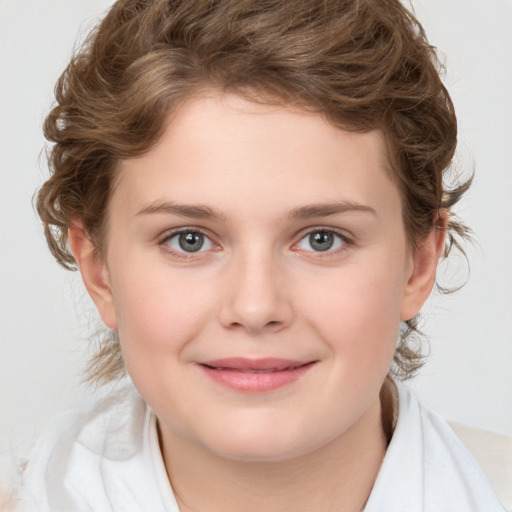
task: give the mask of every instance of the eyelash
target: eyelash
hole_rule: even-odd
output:
[[[300,233],[300,239],[292,245],[292,251],[314,254],[313,258],[328,258],[346,250],[353,242],[344,234],[333,228],[316,227]],[[205,242],[206,243],[219,247],[204,230],[196,228],[181,228],[165,235],[158,243],[163,249],[175,257],[183,259],[197,259],[198,255],[208,251],[202,250]],[[334,250],[330,248],[324,251],[307,250],[295,249],[299,244],[316,233],[321,233],[333,235],[336,239],[333,243],[338,245]],[[177,250],[172,248],[168,242],[184,234],[200,235],[204,237],[204,241],[200,248],[194,252],[188,252],[184,250]]]
[[[201,229],[193,228],[181,228],[165,235],[159,244],[165,251],[171,254],[175,257],[183,259],[190,259],[192,258],[197,259],[197,255],[206,252],[201,250],[204,246],[204,243],[208,243],[215,246],[218,245],[212,241],[210,236]],[[198,250],[194,252],[188,252],[184,250],[177,250],[172,248],[169,244],[170,241],[184,234],[200,235],[204,238],[204,242]]]
[[[333,235],[335,238],[334,244],[339,244],[334,249],[330,248],[324,251],[306,250],[301,252],[308,254],[308,256],[317,259],[325,259],[336,256],[348,249],[353,243],[351,239],[346,235],[335,229],[324,227],[316,227],[300,234],[300,240],[292,245],[292,250],[302,251],[299,249],[293,249],[293,248],[296,247],[302,242],[316,233],[320,233]]]

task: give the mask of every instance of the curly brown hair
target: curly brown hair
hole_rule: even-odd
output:
[[[53,144],[49,159],[52,174],[37,194],[37,210],[43,222],[49,247],[59,263],[70,270],[77,266],[68,246],[68,230],[73,219],[80,218],[89,237],[101,254],[107,207],[119,160],[144,154],[158,142],[169,114],[190,96],[208,88],[234,93],[258,102],[297,106],[323,115],[342,129],[361,132],[380,129],[385,137],[392,166],[393,177],[401,193],[404,225],[412,249],[434,228],[439,209],[450,209],[468,188],[470,179],[449,189],[446,180],[457,140],[457,125],[453,105],[439,75],[440,63],[419,22],[398,0],[118,0],[74,56],[56,85],[56,103],[45,121],[44,134]],[[408,321],[402,330],[391,373],[401,378],[410,377],[422,362],[420,347],[411,334],[417,333],[417,318]],[[91,373],[98,381],[108,381],[124,372],[117,335],[104,340],[92,364]],[[449,247],[469,231],[451,214],[446,227]]]

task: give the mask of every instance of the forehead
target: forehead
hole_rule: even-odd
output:
[[[295,107],[268,105],[252,102],[235,95],[214,93],[188,99],[169,119],[159,143],[143,156],[121,162],[113,202],[120,198],[123,203],[139,208],[152,202],[174,200],[187,203],[207,203],[225,210],[241,213],[259,199],[265,210],[290,209],[313,203],[332,203],[341,201],[367,204],[378,210],[400,209],[399,193],[391,179],[384,140],[378,129],[368,133],[353,133],[336,127],[321,116]]]

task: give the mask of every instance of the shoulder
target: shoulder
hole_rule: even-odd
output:
[[[153,492],[151,485],[151,462],[144,431],[147,427],[149,415],[147,407],[130,382],[125,381],[94,398],[77,410],[60,417],[38,442],[31,456],[23,477],[22,488],[22,506],[24,510],[38,511],[61,510],[79,511],[92,510],[99,512],[112,510],[113,505],[118,510],[136,510],[123,502],[128,498],[144,497]]]
[[[491,512],[504,510],[484,474],[468,451],[443,418],[435,412],[421,404],[412,391],[402,384],[398,384],[399,404],[398,419],[394,433],[369,501],[367,511],[392,512],[419,510],[427,512],[440,511],[475,512],[480,511]]]

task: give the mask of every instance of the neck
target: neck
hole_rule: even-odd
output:
[[[274,512],[299,512],[314,511],[360,512],[368,498],[378,473],[386,450],[387,440],[383,428],[380,402],[378,398],[350,429],[337,438],[313,452],[289,460],[266,462],[240,461],[224,458],[166,432],[162,439],[162,452],[170,481],[182,512],[228,512],[244,510]]]

